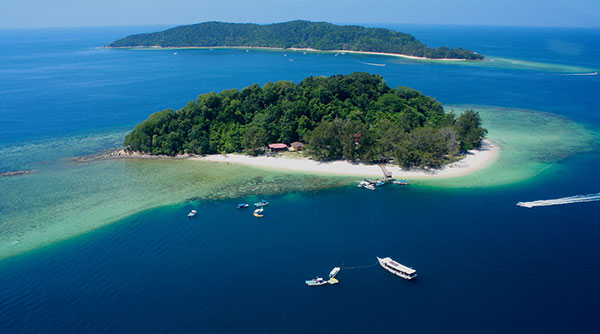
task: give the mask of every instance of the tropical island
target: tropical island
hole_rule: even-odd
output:
[[[302,142],[305,147],[304,154],[317,161],[343,160],[370,164],[390,161],[403,168],[438,168],[461,159],[463,152],[481,147],[487,132],[477,111],[467,110],[458,116],[444,111],[441,104],[433,98],[407,87],[390,88],[381,76],[359,72],[346,75],[336,75],[329,77],[309,77],[296,84],[290,81],[270,82],[261,87],[257,83],[242,89],[233,89],[203,94],[180,110],[168,109],[152,114],[125,137],[124,144],[126,150],[140,154],[173,156],[186,154],[201,155],[240,153],[255,156],[268,152],[269,144]]]
[[[384,28],[371,28],[355,25],[340,26],[325,22],[313,22],[301,20],[264,25],[217,22],[207,22],[190,25],[183,25],[158,32],[131,35],[113,42],[107,47],[151,47],[174,48],[207,47],[231,47],[297,49],[320,51],[340,51],[390,54],[429,59],[443,59],[482,60],[484,56],[469,50],[461,48],[448,48],[444,46],[436,48],[431,48],[419,41],[412,35]]]

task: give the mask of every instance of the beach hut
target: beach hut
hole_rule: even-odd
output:
[[[303,151],[305,145],[301,142],[292,142],[290,145],[290,150],[293,151]]]
[[[284,151],[288,150],[288,146],[286,144],[282,143],[272,143],[274,144],[269,144],[268,146],[271,152]]]

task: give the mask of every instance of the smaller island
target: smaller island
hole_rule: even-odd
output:
[[[436,48],[431,48],[419,41],[412,35],[384,28],[371,28],[355,25],[340,26],[325,22],[313,22],[301,20],[264,25],[217,22],[207,22],[190,25],[184,25],[158,32],[131,35],[113,42],[107,47],[116,48],[145,47],[166,48],[200,48],[204,47],[259,48],[298,49],[310,51],[322,51],[353,52],[403,56],[413,58],[457,60],[483,60],[484,56],[470,50],[459,48],[448,48],[444,46]]]
[[[269,82],[262,87],[257,84],[239,90],[235,89],[203,94],[180,110],[169,109],[153,114],[124,138],[125,149],[136,154],[173,156],[242,153],[256,157],[284,145],[273,145],[300,142],[305,144],[304,154],[317,161],[344,160],[369,164],[391,162],[403,168],[438,168],[464,158],[464,152],[481,146],[487,133],[477,112],[467,110],[457,117],[452,113],[446,113],[438,101],[410,88],[404,87],[390,88],[381,76],[359,72],[348,75],[336,75],[329,77],[309,77],[297,84],[289,81]]]

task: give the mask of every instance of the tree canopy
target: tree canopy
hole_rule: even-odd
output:
[[[412,35],[382,28],[368,28],[356,25],[340,26],[324,22],[314,22],[298,20],[287,22],[264,25],[215,22],[207,22],[196,24],[179,26],[159,32],[131,35],[111,43],[108,47],[137,47],[141,46],[180,47],[200,47],[231,46],[293,48],[310,48],[320,50],[337,50],[360,51],[392,53],[429,58],[446,58],[479,60],[485,57],[472,51],[460,48],[449,48],[445,47],[431,48],[420,42]]]
[[[307,144],[308,153],[317,160],[341,159],[370,162],[395,160],[402,167],[440,167],[461,150],[479,147],[487,132],[483,127],[478,113],[468,110],[456,119],[453,113],[445,113],[441,104],[434,99],[408,87],[390,88],[380,75],[357,72],[348,75],[336,75],[329,77],[308,77],[298,84],[288,81],[270,82],[261,87],[256,83],[241,90],[233,89],[203,94],[180,110],[167,109],[153,114],[125,137],[124,145],[131,150],[154,154],[176,155],[185,153],[196,154],[206,154],[244,152],[255,155],[262,153],[268,143],[303,141]]]

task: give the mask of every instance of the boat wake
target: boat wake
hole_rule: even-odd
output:
[[[523,207],[529,208],[541,206],[549,206],[588,202],[600,201],[600,193],[596,193],[598,194],[578,195],[555,199],[544,200],[540,200],[527,202],[518,202],[517,205]]]
[[[375,66],[384,67],[387,65],[385,64],[373,63],[365,62],[361,62],[363,64],[369,65],[371,66]]]
[[[592,72],[588,73],[579,73],[567,74],[565,75],[576,76],[593,76],[598,75],[598,72]]]

